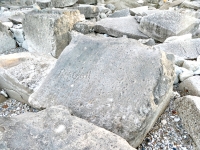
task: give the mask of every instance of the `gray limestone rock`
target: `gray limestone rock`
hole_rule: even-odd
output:
[[[78,0],[51,0],[51,2],[52,6],[58,8],[62,8],[67,6],[71,6],[75,4]]]
[[[142,16],[147,10],[148,12],[148,6],[143,6],[139,7],[133,8],[129,10],[131,15],[133,16],[137,15]]]
[[[45,10],[36,12],[32,12],[25,15],[25,19],[23,23],[23,27],[27,44],[28,46],[28,50],[31,52],[37,52],[45,54],[51,53],[52,56],[57,58],[63,50],[69,43],[71,39],[70,36],[69,31],[71,31],[73,27],[73,26],[76,22],[84,20],[83,16],[81,15],[80,14],[78,10],[52,9],[47,9]]]
[[[140,23],[139,30],[150,37],[158,41],[163,42],[165,41],[165,39],[171,36],[183,35],[184,34],[191,33],[195,32],[198,28],[199,27],[199,23],[198,19],[172,11],[161,11],[144,17],[142,18]]]
[[[13,22],[15,24],[21,24],[24,18],[25,18],[25,14],[21,12],[17,12],[16,14],[9,17],[9,20]]]
[[[56,59],[50,56],[39,55],[37,54],[32,54],[28,52],[24,52],[22,53],[17,53],[8,55],[4,55],[0,56],[0,89],[5,89],[5,90],[11,99],[12,98],[25,103],[28,103],[28,97],[39,87],[41,83],[54,65],[56,61]]]
[[[52,4],[51,0],[36,0],[37,3],[40,8],[43,9],[51,7],[53,7]]]
[[[175,55],[185,58],[191,58],[189,59],[197,58],[199,56],[200,52],[200,39],[190,39],[192,40],[181,41],[183,40],[173,41],[169,43],[157,44],[159,45],[154,46],[155,49],[159,49],[165,51],[167,53],[173,53]]]
[[[142,33],[137,29],[139,25],[133,16],[127,16],[129,17],[113,18],[109,18],[103,19],[96,23],[95,28],[94,28],[96,32],[103,33],[105,33],[111,36],[118,37],[122,37],[123,35],[127,35],[127,37],[137,39],[147,39],[148,37]]]
[[[95,31],[94,30],[95,23],[88,21],[84,21],[82,22],[78,22],[75,24],[74,25],[73,29],[77,31],[78,32],[85,34],[88,34]]]
[[[10,28],[11,32],[12,31],[14,39],[18,42],[21,43],[25,42],[24,41],[24,34],[23,29],[20,29]]]
[[[181,7],[186,7],[192,9],[200,9],[200,2],[198,1],[184,1],[181,5]]]
[[[178,111],[178,113],[182,120],[184,126],[186,130],[190,135],[196,144],[197,145],[197,149],[200,149],[200,118],[200,97],[192,96],[185,96],[181,98],[175,100],[175,104]]]
[[[179,88],[179,89],[183,95],[188,95],[199,96],[200,98],[200,76],[192,76],[180,83]]]
[[[130,16],[130,13],[128,8],[126,9],[124,9],[116,11],[108,17],[113,18],[125,17]]]
[[[27,113],[17,116],[10,118],[0,118],[0,149],[13,149],[28,150],[26,149],[42,150],[46,149],[51,150],[96,150],[94,149],[103,150],[135,150],[125,140],[118,136],[106,130],[87,122],[87,121],[71,115],[69,111],[65,107],[61,106],[55,106],[36,113]]]
[[[13,48],[16,48],[16,43],[12,36],[12,33],[7,29],[9,28],[1,23],[3,22],[0,22],[0,54],[4,52]]]
[[[58,105],[64,105],[71,109],[73,114],[119,135],[128,141],[133,147],[137,147],[142,141],[157,119],[160,114],[164,111],[169,102],[174,78],[174,71],[172,61],[167,59],[165,53],[161,51],[151,49],[151,48],[142,44],[135,40],[126,38],[114,38],[92,37],[81,35],[79,35],[75,38],[73,38],[69,46],[68,45],[59,58],[54,68],[50,73],[39,89],[29,97],[29,102],[33,107],[42,108]]]
[[[93,18],[98,16],[100,11],[98,7],[96,6],[84,4],[80,4],[80,5],[76,7],[80,12],[82,14],[84,14],[85,18],[89,18],[87,19]]]
[[[78,2],[76,3],[83,4],[97,4],[97,0],[78,0]]]

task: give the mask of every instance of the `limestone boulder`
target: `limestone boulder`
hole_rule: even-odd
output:
[[[185,80],[179,84],[179,88],[177,88],[181,91],[182,95],[188,95],[199,96],[200,98],[200,76],[194,76],[190,77]]]
[[[120,10],[114,12],[114,13],[109,16],[110,18],[114,18],[125,17],[130,16],[130,13],[128,8]]]
[[[36,54],[32,54],[28,52],[21,52],[23,53],[18,53],[0,56],[0,89],[4,89],[7,93],[9,97],[25,103],[28,103],[28,97],[39,87],[41,83],[54,65],[55,65],[56,59],[50,56],[45,56]]]
[[[143,17],[140,22],[139,30],[150,37],[158,41],[163,42],[169,37],[172,36],[182,35],[184,34],[193,33],[197,30],[199,26],[199,22],[198,19],[192,17],[173,11],[162,11]]]
[[[77,4],[78,3],[83,4],[97,4],[97,0],[78,0]]]
[[[97,6],[84,4],[81,4],[75,8],[77,9],[81,12],[80,13],[84,15],[86,19],[87,18],[88,19],[93,18],[98,16],[100,12],[99,8]]]
[[[167,53],[173,53],[175,55],[185,58],[194,59],[192,58],[197,58],[199,56],[200,52],[200,46],[199,48],[200,39],[193,39],[189,40],[185,40],[187,41],[179,40],[173,41],[169,43],[167,43],[159,44],[153,47],[156,49],[162,50],[165,51]]]
[[[30,149],[46,149],[53,150],[57,149],[62,150],[81,150],[85,149],[90,150],[98,149],[115,150],[135,150],[125,140],[118,136],[106,130],[96,126],[84,120],[77,117],[71,115],[69,111],[63,106],[55,106],[42,111],[35,113],[27,113],[17,116],[10,118],[0,118],[0,145],[1,149],[23,149],[21,150]]]
[[[58,8],[62,8],[67,6],[71,6],[75,4],[78,0],[51,0],[51,2],[52,6]]]
[[[190,135],[195,143],[196,143],[197,149],[200,149],[200,118],[200,97],[192,96],[188,96],[190,95],[186,96],[185,96],[176,100],[175,101],[176,108],[178,111],[178,113],[182,120],[183,125],[186,130]]]
[[[76,31],[84,34],[88,34],[95,31],[94,30],[95,23],[91,22],[86,20],[87,21],[80,22],[76,22],[78,23],[74,24],[73,30],[77,30]]]
[[[139,39],[147,39],[148,37],[142,33],[137,29],[139,26],[139,25],[133,16],[129,16],[127,17],[113,18],[109,18],[103,19],[97,22],[94,28],[95,31],[99,33],[103,33],[107,34],[111,36],[118,37],[123,37],[121,36],[125,35],[130,38]]]
[[[69,31],[71,31],[75,23],[84,19],[82,15],[81,16],[78,10],[52,9],[47,9],[43,11],[32,12],[25,15],[25,19],[23,22],[23,26],[25,37],[27,43],[28,49],[31,52],[38,52],[44,54],[49,54],[49,52],[52,56],[57,58],[63,50],[69,43],[71,39],[70,36]]]
[[[0,54],[4,52],[5,51],[12,49],[12,48],[16,48],[16,43],[12,36],[12,34],[8,29],[8,27],[1,22],[0,23]]]
[[[54,68],[37,91],[30,96],[29,102],[33,107],[40,108],[47,108],[56,105],[64,105],[70,109],[74,115],[84,119],[117,134],[127,140],[133,147],[137,147],[142,141],[157,119],[160,114],[164,111],[169,102],[174,78],[174,71],[172,61],[167,59],[165,53],[161,51],[151,49],[150,47],[146,46],[135,40],[126,38],[114,38],[92,37],[81,35],[79,35],[73,39],[60,56]]]

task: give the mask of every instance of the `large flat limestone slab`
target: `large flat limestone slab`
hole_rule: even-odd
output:
[[[198,19],[192,17],[173,11],[160,11],[144,17],[143,17],[140,22],[139,30],[150,37],[158,41],[163,42],[165,41],[165,39],[171,36],[184,35],[182,34],[192,33],[197,30],[199,26],[199,22]]]
[[[103,150],[135,150],[125,140],[118,136],[104,129],[98,127],[84,120],[74,116],[72,116],[66,108],[62,106],[55,106],[42,111],[37,113],[27,113],[17,116],[10,118],[0,118],[0,149],[13,149],[28,150],[26,149],[42,150],[46,149],[51,150],[92,150],[96,149]]]
[[[190,135],[196,144],[198,150],[199,149],[200,149],[200,114],[200,97],[192,96],[188,96],[190,95],[186,96],[185,96],[176,100],[175,103],[176,107],[178,111],[178,113],[182,120],[184,126],[186,130]]]
[[[95,31],[101,33],[105,33],[111,36],[118,37],[122,37],[123,35],[127,35],[127,37],[137,39],[146,39],[149,37],[147,36],[138,30],[139,25],[133,16],[128,16],[128,17],[110,18],[103,19],[96,23],[96,26],[94,27]]]
[[[79,35],[72,40],[69,46],[68,45],[59,58],[56,65],[41,86],[29,99],[31,105],[38,108],[43,108],[55,105],[65,105],[71,110],[74,115],[87,120],[114,133],[115,133],[126,139],[133,147],[137,147],[151,128],[158,117],[168,104],[172,89],[174,78],[174,72],[172,62],[166,58],[165,53],[161,51],[154,50],[132,39],[122,38],[118,39],[112,38],[97,38],[81,35]]]

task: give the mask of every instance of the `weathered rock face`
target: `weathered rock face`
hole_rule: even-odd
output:
[[[80,12],[82,14],[84,14],[85,18],[89,18],[87,19],[93,18],[98,16],[100,11],[98,7],[96,6],[84,4],[82,4],[76,7]]]
[[[115,12],[111,15],[108,17],[112,18],[125,17],[130,16],[130,13],[128,7],[127,9],[123,9]]]
[[[71,41],[70,45],[67,47],[59,58],[56,65],[40,88],[28,99],[31,105],[38,108],[44,108],[59,104],[67,106],[71,109],[73,114],[119,135],[127,140],[133,147],[137,147],[151,128],[159,115],[164,110],[168,103],[171,94],[174,77],[174,72],[172,62],[167,59],[164,52],[153,50],[135,40],[124,38],[117,39],[111,38],[94,38],[87,36],[79,35]]]
[[[189,78],[180,83],[179,88],[179,89],[183,95],[188,95],[199,96],[200,98],[200,87],[199,89],[200,85],[200,76],[192,76],[194,77],[189,77]]]
[[[199,21],[195,18],[185,15],[181,14],[177,12],[169,11],[159,11],[161,12],[154,13],[154,14],[143,17],[140,23],[139,30],[145,34],[156,40],[161,41],[159,42],[164,42],[165,39],[171,36],[181,35],[189,33],[192,33],[197,30],[199,25]]]
[[[57,149],[62,150],[81,150],[85,149],[90,150],[98,149],[117,150],[135,150],[125,140],[118,136],[104,129],[98,127],[82,119],[70,115],[69,111],[65,107],[61,106],[55,106],[37,113],[27,113],[16,117],[12,117],[12,119],[0,118],[0,149],[19,149],[23,150],[28,149],[46,149],[53,150]]]
[[[199,48],[200,39],[190,39],[192,40],[181,41],[183,40],[179,41],[174,41],[169,43],[165,43],[154,46],[155,49],[157,49],[165,51],[167,53],[173,53],[175,55],[185,58],[197,58],[199,56],[200,52],[200,46]]]
[[[78,0],[51,0],[52,5],[55,7],[60,7],[63,8],[61,7],[71,6],[75,4]]]
[[[4,55],[0,56],[0,88],[4,89],[10,97],[25,103],[28,103],[28,98],[39,86],[56,62],[56,59],[55,59],[50,56],[46,56],[35,54],[33,54],[26,52],[22,53],[19,53],[7,55]]]
[[[4,25],[0,22],[0,53],[4,53],[3,52],[11,49],[16,47],[16,43],[14,39],[12,38],[12,34],[8,29],[8,27]]]
[[[197,145],[197,149],[200,149],[200,118],[200,97],[192,96],[186,96],[181,98],[180,98],[175,101],[177,110],[178,110],[179,116],[181,117],[183,124],[185,128],[192,138],[196,144]]]
[[[113,18],[109,18],[103,19],[96,23],[96,25],[94,29],[97,32],[101,33],[105,33],[112,36],[117,37],[122,37],[123,35],[127,35],[127,37],[137,39],[147,39],[148,37],[142,33],[137,29],[139,26],[139,25],[133,16],[129,16],[127,17]]]
[[[71,39],[70,40],[69,32],[73,27],[74,24],[79,21],[83,20],[83,16],[81,15],[80,14],[78,10],[60,10],[56,9],[56,10],[47,9],[47,10],[40,12],[34,12],[27,14],[26,13],[25,19],[23,23],[23,25],[26,41],[28,46],[28,50],[32,52],[46,53],[52,53],[50,54],[57,58],[63,50],[69,43]]]
[[[97,4],[97,0],[78,0],[78,3],[83,4]]]

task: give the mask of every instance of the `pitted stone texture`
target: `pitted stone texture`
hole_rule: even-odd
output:
[[[88,34],[95,31],[94,30],[95,23],[91,22],[86,20],[87,21],[79,22],[78,22],[74,25],[73,30],[77,30],[76,31],[84,34]]]
[[[84,19],[82,15],[81,16],[78,10],[72,10],[58,9],[54,10],[52,9],[48,9],[43,11],[28,13],[30,14],[26,14],[25,19],[23,23],[23,25],[26,41],[28,46],[28,50],[31,52],[37,52],[45,54],[51,53],[51,55],[57,58],[63,50],[69,43],[71,39],[69,35],[69,30],[70,32],[73,27],[75,23]]]
[[[39,108],[43,108],[60,104],[69,107],[74,115],[84,119],[119,135],[128,141],[133,147],[137,147],[151,128],[159,115],[163,112],[169,102],[169,98],[171,94],[174,77],[174,72],[172,62],[166,58],[165,52],[154,50],[146,46],[135,40],[126,38],[97,38],[81,35],[78,36],[72,40],[69,46],[68,45],[59,58],[56,65],[38,90],[28,99],[32,106]]]
[[[191,58],[189,59],[197,58],[199,56],[200,52],[200,39],[190,39],[192,40],[182,41],[173,41],[169,43],[167,43],[159,44],[153,47],[156,49],[157,49],[165,51],[167,53],[173,53],[175,55],[185,58]]]
[[[54,7],[58,7],[62,8],[67,6],[71,6],[75,4],[78,0],[51,0],[52,6]]]
[[[80,5],[76,7],[80,12],[82,14],[84,14],[85,18],[89,18],[87,19],[93,18],[98,16],[100,12],[99,8],[97,6],[84,4],[80,4]]]
[[[9,118],[0,118],[0,149],[17,149],[24,150],[31,149],[40,150],[44,149],[53,150],[92,150],[96,149],[101,150],[135,150],[125,140],[118,136],[106,130],[96,126],[84,120],[74,116],[72,116],[66,108],[62,106],[55,106],[44,110],[37,113],[26,113],[15,117]]]
[[[78,3],[83,4],[97,4],[97,0],[78,0],[77,4]]]
[[[112,18],[125,17],[130,16],[130,13],[128,8],[126,9],[124,9],[116,11],[108,17]]]
[[[6,91],[10,98],[12,98],[25,103],[28,103],[28,97],[39,87],[41,83],[54,65],[55,65],[56,59],[50,56],[45,56],[36,54],[32,54],[28,52],[22,52],[24,53],[20,53],[5,55],[0,56],[0,90],[1,88]]]
[[[16,43],[12,36],[12,34],[8,29],[8,27],[4,25],[0,22],[0,54],[6,51],[11,49],[16,48]]]
[[[182,95],[188,95],[199,96],[200,98],[200,76],[192,76],[194,77],[189,77],[189,78],[180,83],[179,88],[180,92],[181,90]]]
[[[112,36],[117,37],[122,37],[123,35],[127,35],[127,37],[137,39],[145,39],[149,38],[138,30],[139,25],[133,16],[127,16],[129,17],[113,18],[109,18],[103,19],[96,23],[95,30],[97,32],[101,33],[105,33]]]
[[[178,111],[178,113],[182,120],[183,124],[185,128],[192,138],[196,144],[197,145],[197,149],[200,149],[200,118],[200,97],[192,96],[188,96],[190,95],[186,96],[185,96],[176,100],[175,101],[176,107]]]
[[[197,30],[199,26],[199,22],[198,19],[172,11],[161,11],[144,17],[142,18],[140,23],[139,30],[150,37],[153,38],[158,41],[163,42],[165,41],[165,39],[171,36],[184,35],[182,34],[192,33]]]

